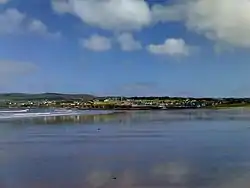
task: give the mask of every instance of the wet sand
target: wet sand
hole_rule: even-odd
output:
[[[241,110],[233,111],[193,111],[168,112],[164,111],[144,112],[135,112],[112,114],[58,117],[46,117],[0,122],[0,188],[6,188],[97,188],[229,188],[248,188],[250,184],[250,112]]]

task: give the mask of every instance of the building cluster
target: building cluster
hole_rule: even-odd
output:
[[[38,100],[16,101],[1,101],[0,107],[19,108],[28,108],[37,107],[48,108],[52,107],[65,108],[90,109],[164,109],[185,108],[200,108],[213,107],[233,105],[242,105],[249,104],[250,100],[246,99],[211,99],[189,98],[167,98],[145,97],[140,97],[142,98],[136,97],[132,98],[118,97],[105,97],[103,98],[97,98],[93,100],[85,101],[80,99],[78,100]]]

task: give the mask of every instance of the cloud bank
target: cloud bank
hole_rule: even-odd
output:
[[[42,22],[39,20],[26,17],[28,16],[13,8],[10,8],[1,13],[0,14],[0,35],[11,34],[17,35],[18,34],[25,34],[27,33],[34,34],[42,36],[51,37],[60,37],[60,33],[59,32],[55,33],[50,33],[48,30],[47,26]]]
[[[121,31],[124,30],[139,30],[143,27],[149,25],[151,21],[151,17],[150,10],[148,5],[145,1],[141,0],[101,0],[103,1],[97,0],[66,0],[68,1],[60,0],[52,0],[52,6],[55,11],[60,14],[65,13],[70,13],[80,18],[84,23],[104,29]]]
[[[72,14],[80,18],[84,23],[107,30],[116,31],[132,31],[139,30],[159,22],[180,22],[186,26],[189,30],[205,36],[205,37],[218,43],[225,43],[237,47],[250,48],[250,39],[249,35],[250,31],[250,0],[186,0],[170,1],[173,3],[163,3],[159,4],[155,3],[151,8],[146,1],[142,0],[66,0],[52,0],[53,9],[59,14],[68,13]]]
[[[188,29],[204,36],[211,40],[213,40],[218,43],[225,43],[237,47],[243,47],[247,48],[250,47],[250,39],[249,35],[250,31],[250,1],[246,0],[185,0],[187,1],[182,0],[173,5],[154,5],[152,9],[155,21],[167,22],[172,21],[178,21],[183,22]]]

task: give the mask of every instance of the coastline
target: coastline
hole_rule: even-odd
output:
[[[21,112],[24,110],[20,110],[20,112],[16,111],[16,110],[12,112],[11,109],[9,112],[5,111],[2,112],[2,114],[0,110],[0,121],[5,120],[18,119],[37,118],[57,117],[78,116],[86,116],[105,115],[110,115],[112,114],[125,113],[120,111],[106,110],[81,110],[69,112],[57,112],[39,111],[39,109],[35,109],[38,111],[33,111]]]

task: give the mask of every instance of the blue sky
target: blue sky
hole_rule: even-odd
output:
[[[0,0],[0,92],[27,92],[31,93],[48,92],[79,93],[88,93],[96,95],[126,95],[130,96],[137,95],[143,96],[156,95],[184,96],[243,97],[250,95],[250,56],[249,52],[250,44],[250,2],[243,0],[187,0],[167,1],[159,0],[155,1],[133,0],[43,0]]]

